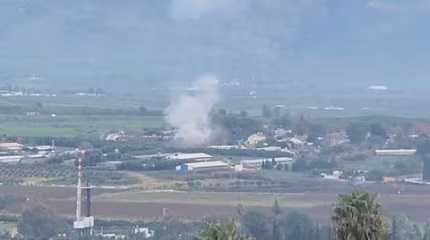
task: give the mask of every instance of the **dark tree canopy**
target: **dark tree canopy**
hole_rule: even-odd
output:
[[[18,223],[18,232],[23,235],[25,240],[45,240],[49,239],[54,236],[57,232],[59,228],[59,222],[55,215],[47,208],[41,205],[37,205],[27,209],[23,212],[21,217]]]
[[[348,195],[340,195],[337,203],[334,209],[334,214],[332,218],[336,231],[337,239],[342,240],[385,240],[387,236],[386,224],[383,216],[381,213],[381,205],[376,200],[376,195],[373,195],[366,192],[356,191]]]
[[[367,135],[369,131],[368,127],[364,124],[360,123],[353,123],[347,128],[346,132],[351,143],[358,144],[362,143],[366,138]]]
[[[269,219],[264,215],[258,212],[252,211],[250,211],[243,215],[241,219],[242,227],[243,225],[244,230],[257,240],[263,240],[267,239],[271,235],[268,233],[270,233],[268,221]]]
[[[430,139],[428,138],[424,138],[426,139],[421,140],[417,147],[417,154],[419,155],[423,162],[423,179],[428,181],[429,179],[430,181]]]

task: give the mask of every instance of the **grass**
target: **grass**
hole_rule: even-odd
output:
[[[163,126],[164,122],[162,117],[126,116],[106,116],[102,115],[98,116],[70,115],[60,115],[54,118],[49,116],[38,116],[34,117],[20,116],[0,115],[0,135],[17,136],[42,137],[46,136],[55,137],[69,137],[93,135],[97,136],[112,130],[123,130],[127,132],[143,132],[144,129],[153,128],[158,128]]]
[[[62,108],[91,107],[94,108],[110,108],[112,109],[137,108],[142,104],[138,99],[134,99],[129,97],[125,97],[117,96],[116,97],[106,96],[93,97],[89,96],[79,96],[70,95],[66,96],[46,97],[34,97],[30,96],[18,97],[0,97],[0,105],[5,106],[33,107],[34,107],[36,103],[41,103],[44,108],[55,110]]]
[[[239,204],[250,206],[271,207],[276,198],[283,207],[295,207],[308,208],[323,205],[328,201],[326,200],[332,201],[332,196],[328,195],[323,197],[319,194],[320,198],[316,199],[311,198],[302,194],[296,194],[292,193],[284,194],[260,193],[221,192],[161,192],[139,191],[130,191],[126,192],[109,194],[102,194],[97,196],[96,200],[102,201],[135,202],[146,202],[169,203],[183,203],[190,204],[215,205],[236,206]]]

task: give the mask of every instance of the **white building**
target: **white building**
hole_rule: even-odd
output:
[[[135,227],[133,233],[136,234],[143,235],[144,238],[150,238],[154,236],[155,232],[152,230],[146,227]]]
[[[199,162],[189,163],[185,163],[176,167],[176,170],[179,171],[189,172],[196,171],[205,171],[222,170],[226,170],[231,169],[230,165],[222,161],[210,161],[208,162]]]
[[[209,161],[214,159],[214,156],[204,153],[174,153],[166,156],[166,159],[171,160],[175,160],[187,162],[198,162]]]
[[[262,132],[258,132],[258,133],[253,134],[247,138],[246,145],[251,146],[249,147],[254,147],[266,141],[267,138],[266,137]]]
[[[417,150],[415,149],[378,149],[374,151],[377,156],[412,156],[416,154]]]
[[[126,135],[124,131],[120,131],[118,132],[110,133],[105,136],[105,141],[114,141],[112,142],[120,141],[124,140],[126,137]]]
[[[237,149],[241,149],[242,147],[238,145],[214,145],[207,147],[211,149],[226,150]]]

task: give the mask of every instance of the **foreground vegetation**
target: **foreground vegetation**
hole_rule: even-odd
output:
[[[360,191],[355,191],[350,194],[340,195],[333,209],[332,224],[326,223],[321,224],[314,221],[307,216],[299,212],[284,213],[277,201],[274,202],[270,216],[258,212],[244,210],[241,206],[237,206],[237,213],[235,219],[208,219],[198,222],[192,222],[166,217],[156,222],[150,223],[131,223],[131,225],[143,225],[155,230],[154,235],[149,239],[158,240],[249,240],[352,240],[428,240],[430,236],[430,226],[414,224],[404,217],[394,217],[391,221],[381,213],[381,205],[377,202],[376,195]],[[18,234],[13,238],[5,233],[0,239],[22,239],[26,240],[65,239],[57,236],[66,234],[69,239],[108,239],[101,236],[78,238],[70,229],[70,222],[60,218],[47,208],[40,205],[35,205],[26,209],[18,219]],[[123,233],[127,233],[128,226],[123,223],[97,222],[108,229],[116,224]],[[129,232],[124,239],[142,239],[139,234]]]

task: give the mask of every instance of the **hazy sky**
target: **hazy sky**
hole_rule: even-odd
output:
[[[2,82],[16,81],[27,84],[60,87],[82,84],[118,89],[130,84],[165,84],[175,82],[187,82],[202,74],[215,73],[223,79],[239,79],[246,82],[303,82],[307,84],[324,85],[328,83],[351,85],[374,83],[391,85],[414,84],[419,85],[428,82],[429,71],[430,33],[427,29],[430,18],[430,0],[173,0],[73,0],[1,0],[0,5],[0,77]],[[35,74],[42,78],[27,77]]]

